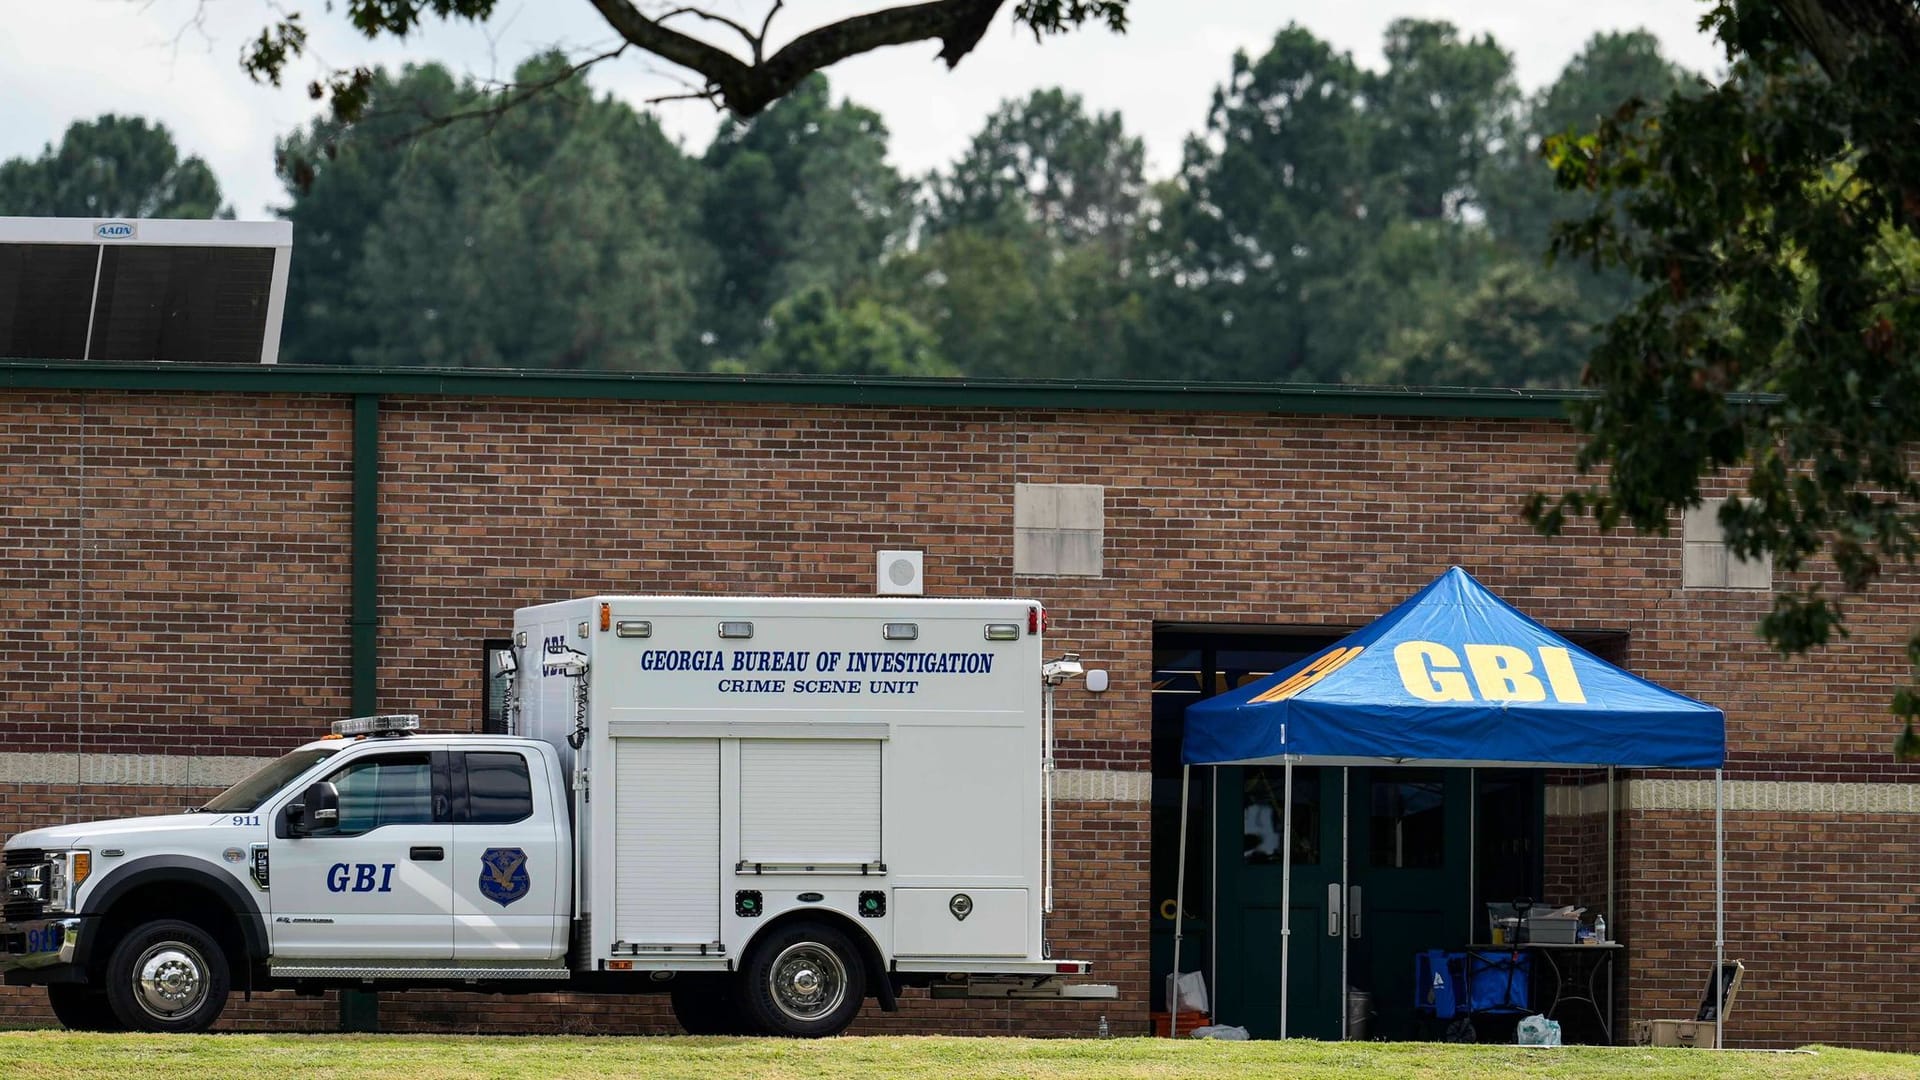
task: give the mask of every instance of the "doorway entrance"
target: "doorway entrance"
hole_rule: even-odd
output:
[[[1281,902],[1286,853],[1291,851],[1288,1035],[1340,1039],[1348,989],[1355,991],[1351,1035],[1395,1039],[1422,1035],[1414,1008],[1413,957],[1429,948],[1456,949],[1485,938],[1483,901],[1538,895],[1542,874],[1543,774],[1535,770],[1295,766],[1291,837],[1282,838],[1287,794],[1284,768],[1268,765],[1195,769],[1189,791],[1190,832],[1181,968],[1206,971],[1214,1021],[1246,1027],[1255,1038],[1280,1035]],[[1285,668],[1339,638],[1339,633],[1226,634],[1167,629],[1156,635],[1154,774],[1154,896],[1173,897],[1179,835],[1179,720],[1188,704]],[[1153,921],[1155,1009],[1164,1009],[1163,976],[1172,970],[1172,903],[1161,903]]]

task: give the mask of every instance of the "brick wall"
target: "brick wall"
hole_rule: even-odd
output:
[[[422,712],[440,730],[476,727],[480,642],[506,633],[515,606],[595,591],[869,594],[876,547],[924,547],[930,595],[1029,594],[1050,607],[1053,645],[1094,658],[1114,674],[1110,693],[1064,695],[1059,727],[1063,767],[1136,773],[1149,768],[1149,679],[1155,623],[1358,626],[1457,563],[1533,617],[1563,631],[1626,631],[1636,672],[1727,709],[1732,778],[1913,785],[1920,770],[1887,762],[1886,696],[1905,667],[1900,645],[1920,600],[1920,576],[1905,573],[1850,609],[1853,637],[1811,658],[1780,659],[1751,637],[1765,594],[1680,589],[1680,539],[1596,534],[1579,526],[1556,542],[1535,537],[1517,514],[1526,493],[1571,483],[1572,437],[1546,421],[443,398],[385,398],[381,408],[379,708]],[[343,397],[0,391],[0,669],[13,707],[0,716],[0,752],[264,755],[282,750],[347,712],[351,402]],[[1892,1020],[1913,1002],[1891,970],[1906,955],[1917,882],[1888,866],[1913,818],[1882,814],[1834,821],[1746,812],[1729,817],[1744,875],[1729,932],[1755,958],[1735,1026],[1743,1045],[1830,1041],[1913,1047]],[[1085,1032],[1102,1011],[1120,1031],[1145,1030],[1149,897],[1147,802],[1063,806],[1056,951],[1094,958],[1124,998],[1104,1005],[912,1004],[906,1018],[863,1018],[863,1029]],[[1634,946],[1621,1001],[1629,1016],[1681,1015],[1703,979],[1711,936],[1675,914],[1700,903],[1697,815],[1622,814],[1621,915]],[[1013,574],[1012,486],[1054,482],[1105,486],[1104,577],[1024,577]],[[660,1004],[418,997],[384,1004],[383,1021],[396,1028],[659,1030]],[[0,787],[0,829],[188,802],[183,789]],[[1548,835],[1550,881],[1593,893],[1597,819]],[[232,1026],[324,1026],[333,1010],[326,1001],[235,1008]],[[1832,904],[1847,897],[1846,946],[1872,955],[1828,962]],[[0,990],[0,1023],[40,1015],[38,995]]]
[[[346,708],[350,414],[340,401],[294,397],[256,398],[197,395],[106,395],[61,399],[36,394],[0,393],[0,575],[0,666],[13,704],[0,730],[8,751],[276,754]]]

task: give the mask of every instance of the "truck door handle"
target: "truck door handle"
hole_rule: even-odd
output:
[[[412,846],[410,850],[410,859],[417,861],[440,861],[444,859],[444,849],[439,846]]]

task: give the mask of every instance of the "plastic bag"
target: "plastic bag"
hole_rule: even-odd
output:
[[[1197,971],[1178,975],[1176,992],[1176,976],[1170,973],[1166,977],[1166,998],[1169,1012],[1209,1012],[1209,999],[1203,974]]]
[[[1517,1024],[1516,1037],[1519,1045],[1561,1047],[1561,1028],[1558,1022],[1537,1014],[1525,1017]]]
[[[1250,1038],[1249,1032],[1245,1027],[1225,1025],[1209,1025],[1195,1028],[1189,1036],[1193,1038],[1240,1041],[1244,1041]]]

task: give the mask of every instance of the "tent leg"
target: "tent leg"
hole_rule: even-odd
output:
[[[1174,1000],[1167,1002],[1170,1018],[1170,1037],[1177,1039],[1179,1018],[1179,983],[1181,972],[1180,966],[1184,924],[1184,887],[1187,856],[1188,804],[1191,765],[1183,764],[1180,801],[1180,823],[1174,920],[1173,971]]]
[[[1280,1036],[1284,1041],[1288,1036],[1289,974],[1291,919],[1291,829],[1293,810],[1293,759],[1289,754],[1284,762],[1284,784],[1281,846],[1283,852],[1281,981],[1280,1008]]]
[[[1720,984],[1725,948],[1724,812],[1724,769],[1715,770],[1715,966],[1712,980],[1716,1029],[1715,1050],[1724,1049],[1724,992]]]
[[[1605,914],[1613,919],[1612,930],[1616,937],[1624,925],[1615,896],[1616,871],[1615,867],[1616,849],[1615,827],[1616,807],[1615,767],[1609,766],[1606,771],[1605,843],[1606,851]]]

